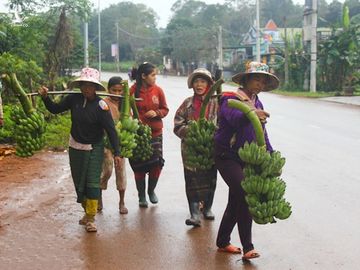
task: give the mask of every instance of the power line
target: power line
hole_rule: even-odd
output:
[[[140,39],[151,40],[159,40],[163,38],[164,37],[159,38],[161,37],[154,38],[156,37],[152,38],[154,37],[144,37],[140,36],[130,33],[124,29],[123,29],[119,26],[118,25],[118,30],[119,30],[124,33],[132,37]]]

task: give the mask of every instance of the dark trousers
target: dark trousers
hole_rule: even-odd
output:
[[[215,159],[215,164],[222,177],[228,186],[229,188],[228,203],[219,228],[217,239],[217,246],[221,248],[230,244],[230,235],[235,225],[237,224],[239,234],[244,253],[253,249],[252,238],[252,220],[245,198],[245,194],[240,184],[244,177],[241,164],[237,161],[228,157],[225,153],[217,152]]]

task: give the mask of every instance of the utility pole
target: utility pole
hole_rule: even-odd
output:
[[[121,71],[120,70],[119,65],[119,31],[118,22],[116,22],[116,29],[117,41],[116,56],[116,62],[117,72]]]
[[[284,16],[284,29],[285,47],[285,81],[285,87],[287,87],[289,83],[289,58],[288,46],[287,29],[287,23],[286,16]]]
[[[260,62],[260,26],[259,9],[260,11],[259,4],[259,0],[256,0],[256,61],[259,62]]]
[[[88,28],[87,15],[85,19],[86,20],[84,24],[84,67],[88,67],[89,65],[89,58],[88,41]]]
[[[310,92],[316,92],[316,76],[317,46],[317,0],[312,0],[312,6],[311,27],[311,55],[310,76]]]
[[[101,23],[100,6],[100,0],[98,0],[98,44],[99,50],[98,54],[99,54],[98,56],[99,66],[98,68],[100,76],[101,76]]]
[[[222,70],[223,70],[223,50],[222,33],[222,26],[219,26],[218,39],[219,55],[219,69]]]

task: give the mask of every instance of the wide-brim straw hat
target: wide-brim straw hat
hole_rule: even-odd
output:
[[[97,90],[104,91],[105,91],[105,87],[101,84],[100,79],[100,75],[98,70],[91,68],[86,67],[88,68],[83,68],[81,71],[80,77],[71,82],[69,86],[71,88],[80,88],[80,84],[83,82],[89,82],[93,83],[97,86]]]
[[[197,68],[199,69],[195,69],[189,76],[187,82],[189,90],[191,87],[192,89],[193,80],[197,77],[201,77],[209,81],[209,83],[213,83],[212,75],[211,74],[207,69],[203,68]]]
[[[243,84],[246,79],[246,78],[250,76],[250,74],[260,74],[266,77],[267,77],[267,81],[265,85],[265,88],[261,91],[270,91],[275,89],[279,87],[279,85],[280,81],[279,81],[278,77],[271,73],[270,74],[268,65],[264,64],[265,63],[255,62],[254,61],[249,63],[246,66],[246,70],[247,71],[236,74],[232,77],[232,81],[238,84],[243,85]]]

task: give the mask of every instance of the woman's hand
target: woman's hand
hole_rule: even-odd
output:
[[[257,115],[261,123],[265,124],[267,122],[266,119],[271,116],[270,115],[269,113],[265,111],[260,109],[256,109],[255,112]]]
[[[46,98],[48,93],[48,88],[44,86],[42,86],[38,89],[38,93],[42,96],[40,97]]]
[[[120,168],[121,164],[121,162],[123,158],[119,156],[114,156],[114,163],[116,168]]]
[[[157,116],[156,112],[154,110],[150,110],[143,115],[147,118],[153,118]]]

